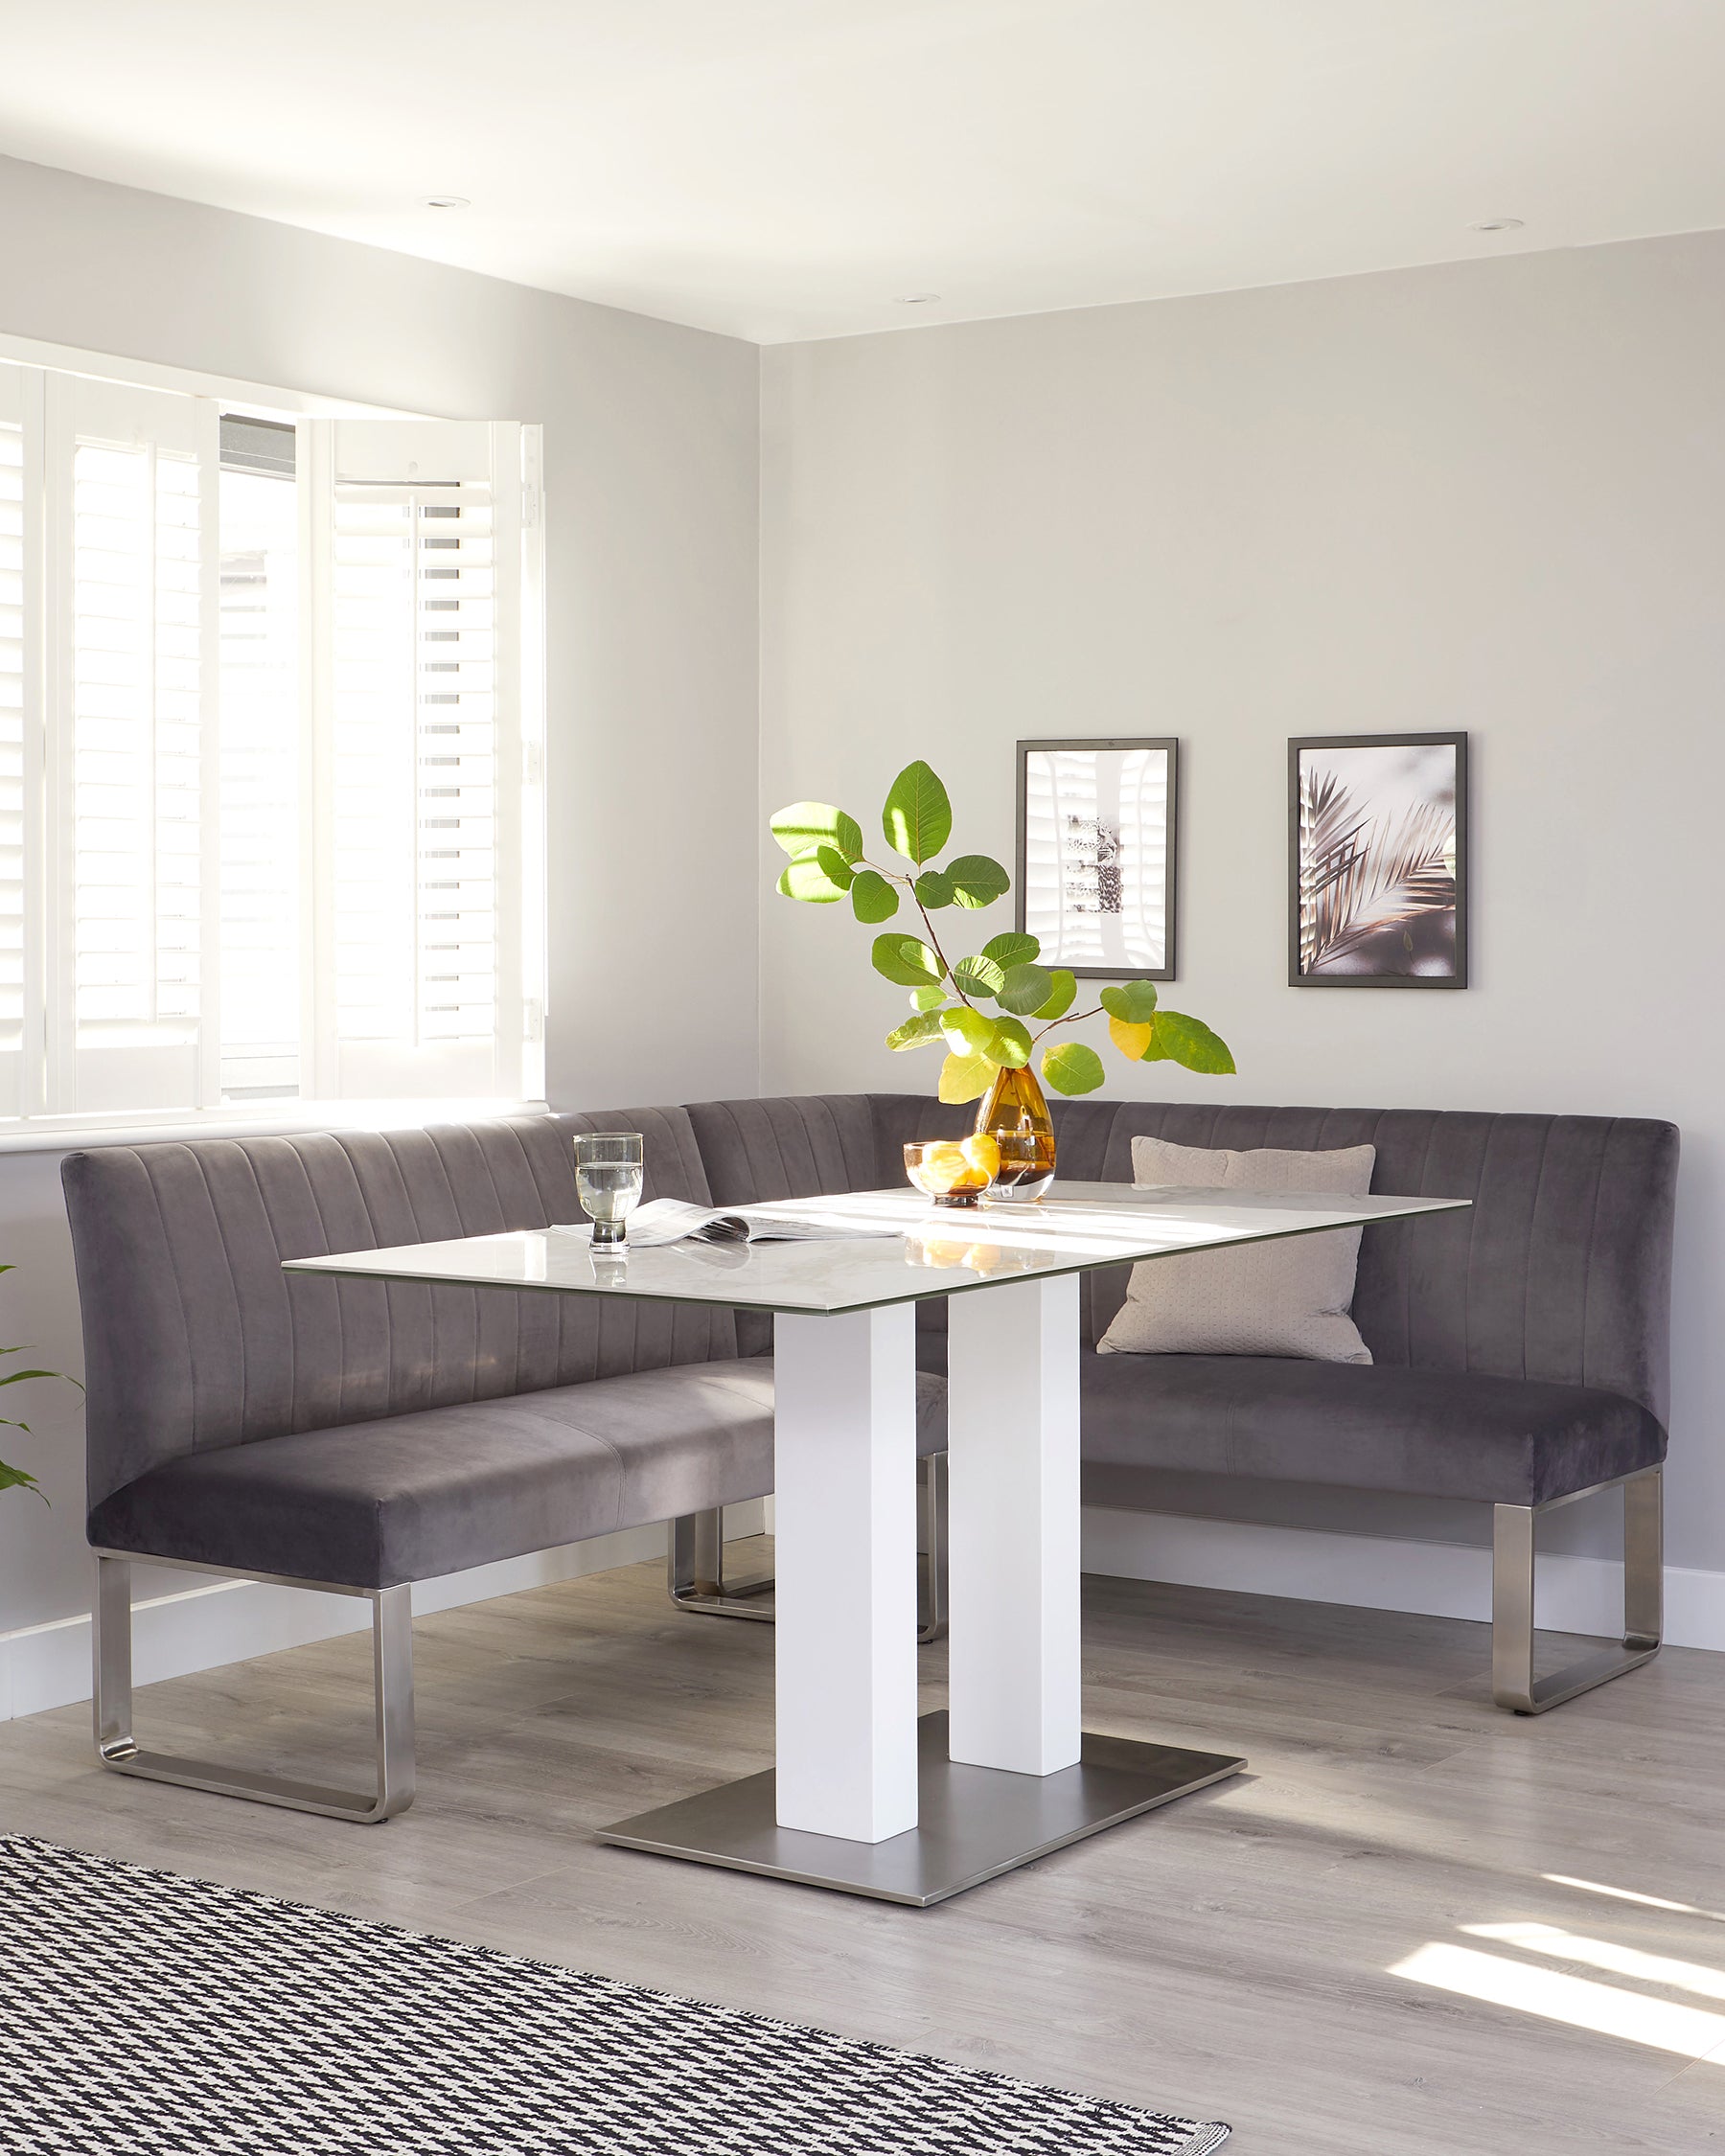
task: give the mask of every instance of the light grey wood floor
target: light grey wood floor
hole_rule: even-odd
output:
[[[1249,1775],[923,1913],[598,1846],[588,1827],[770,1763],[772,1634],[767,1627],[674,1614],[656,1569],[632,1568],[424,1619],[418,1627],[421,1789],[414,1810],[381,1828],[357,1827],[106,1776],[92,1765],[82,1708],[0,1726],[0,1826],[1162,2108],[1232,2121],[1239,2156],[1532,2156],[1710,2149],[1725,2140],[1725,1660],[1669,1649],[1648,1668],[1535,1722],[1489,1707],[1482,1626],[1105,1580],[1087,1583],[1087,1722],[1116,1732],[1249,1754]],[[139,1697],[144,1742],[242,1748],[305,1774],[356,1773],[369,1682],[364,1641],[352,1637],[150,1688]],[[945,1663],[940,1649],[923,1652],[926,1704],[940,1704]]]

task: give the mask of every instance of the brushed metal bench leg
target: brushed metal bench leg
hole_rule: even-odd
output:
[[[1624,1627],[1622,1640],[1536,1681],[1533,1674],[1535,1633],[1535,1525],[1540,1515],[1555,1506],[1531,1507],[1499,1504],[1494,1507],[1492,1679],[1495,1704],[1523,1715],[1538,1714],[1646,1663],[1659,1649],[1663,1623],[1663,1470],[1656,1466],[1622,1479],[1624,1521]]]
[[[688,1612],[774,1622],[774,1610],[768,1598],[775,1586],[772,1573],[762,1573],[732,1581],[725,1576],[722,1507],[678,1517],[669,1524],[667,1577],[669,1596],[676,1607]],[[918,1642],[923,1645],[942,1638],[947,1629],[946,1455],[940,1453],[918,1460],[919,1553],[918,1568]]]
[[[356,1793],[209,1761],[143,1750],[133,1737],[130,1562],[125,1555],[98,1551],[94,1620],[94,1717],[96,1747],[103,1764],[115,1772],[365,1823],[379,1823],[406,1810],[414,1796],[414,1725],[410,1586],[371,1591],[283,1580],[271,1582],[361,1596],[372,1604],[376,1762],[376,1788],[371,1793]],[[175,1567],[208,1572],[216,1567]]]

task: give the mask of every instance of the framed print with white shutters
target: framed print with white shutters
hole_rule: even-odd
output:
[[[1165,738],[1030,741],[1018,743],[1017,927],[1041,942],[1040,963],[1065,969],[1083,978],[1175,978],[1178,743]]]

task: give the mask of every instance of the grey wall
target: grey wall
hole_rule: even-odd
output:
[[[1170,1000],[1219,1026],[1237,1052],[1239,1100],[1580,1111],[1671,1116],[1686,1132],[1678,1278],[1672,1562],[1725,1572],[1725,1328],[1720,1221],[1725,1126],[1715,892],[1725,763],[1725,235],[781,348],[763,355],[764,805],[813,795],[847,806],[875,833],[884,786],[905,760],[926,755],[955,795],[958,843],[1011,858],[1015,739],[1050,734],[1177,734],[1184,744],[1182,960]],[[1475,756],[1475,987],[1464,994],[1291,990],[1285,983],[1285,741],[1293,733],[1469,728]],[[772,901],[763,916],[763,1080],[768,1089],[932,1082],[935,1063],[879,1046],[903,999],[868,973],[865,931],[833,910]],[[1470,1531],[1461,1514],[1211,1489],[1204,1508],[1443,1537]],[[1110,1061],[1115,1091],[1208,1099],[1219,1082]]]
[[[757,352],[749,345],[193,204],[0,159],[0,333],[437,416],[509,418],[544,423],[548,581],[550,955],[547,1088],[560,1104],[597,1106],[753,1090],[757,1072],[754,864],[725,835],[748,830],[757,807]],[[36,1470],[56,1502],[49,1513],[21,1494],[0,1501],[0,1633],[87,1609],[79,1414],[69,1391],[28,1387],[31,1437],[0,1431],[0,1455]],[[0,1139],[0,1258],[20,1264],[0,1281],[5,1340],[32,1339],[55,1367],[78,1367],[78,1319],[54,1155],[9,1151]],[[687,963],[693,925],[705,948],[742,954],[728,967]]]

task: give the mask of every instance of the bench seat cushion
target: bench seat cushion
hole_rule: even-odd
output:
[[[347,1586],[380,1589],[768,1493],[773,1483],[772,1367],[770,1358],[694,1364],[186,1454],[148,1472],[99,1502],[89,1520],[90,1540],[99,1547]],[[944,1384],[925,1375],[918,1379],[918,1450],[944,1445]]]
[[[1525,1505],[1539,1504],[1656,1463],[1666,1455],[1665,1431],[1647,1409],[1612,1391],[1532,1380],[1381,1365],[1345,1365],[1281,1358],[1098,1355],[1082,1356],[1082,1438],[1088,1494],[1094,1502],[1133,1503],[1134,1470],[1191,1470]]]

